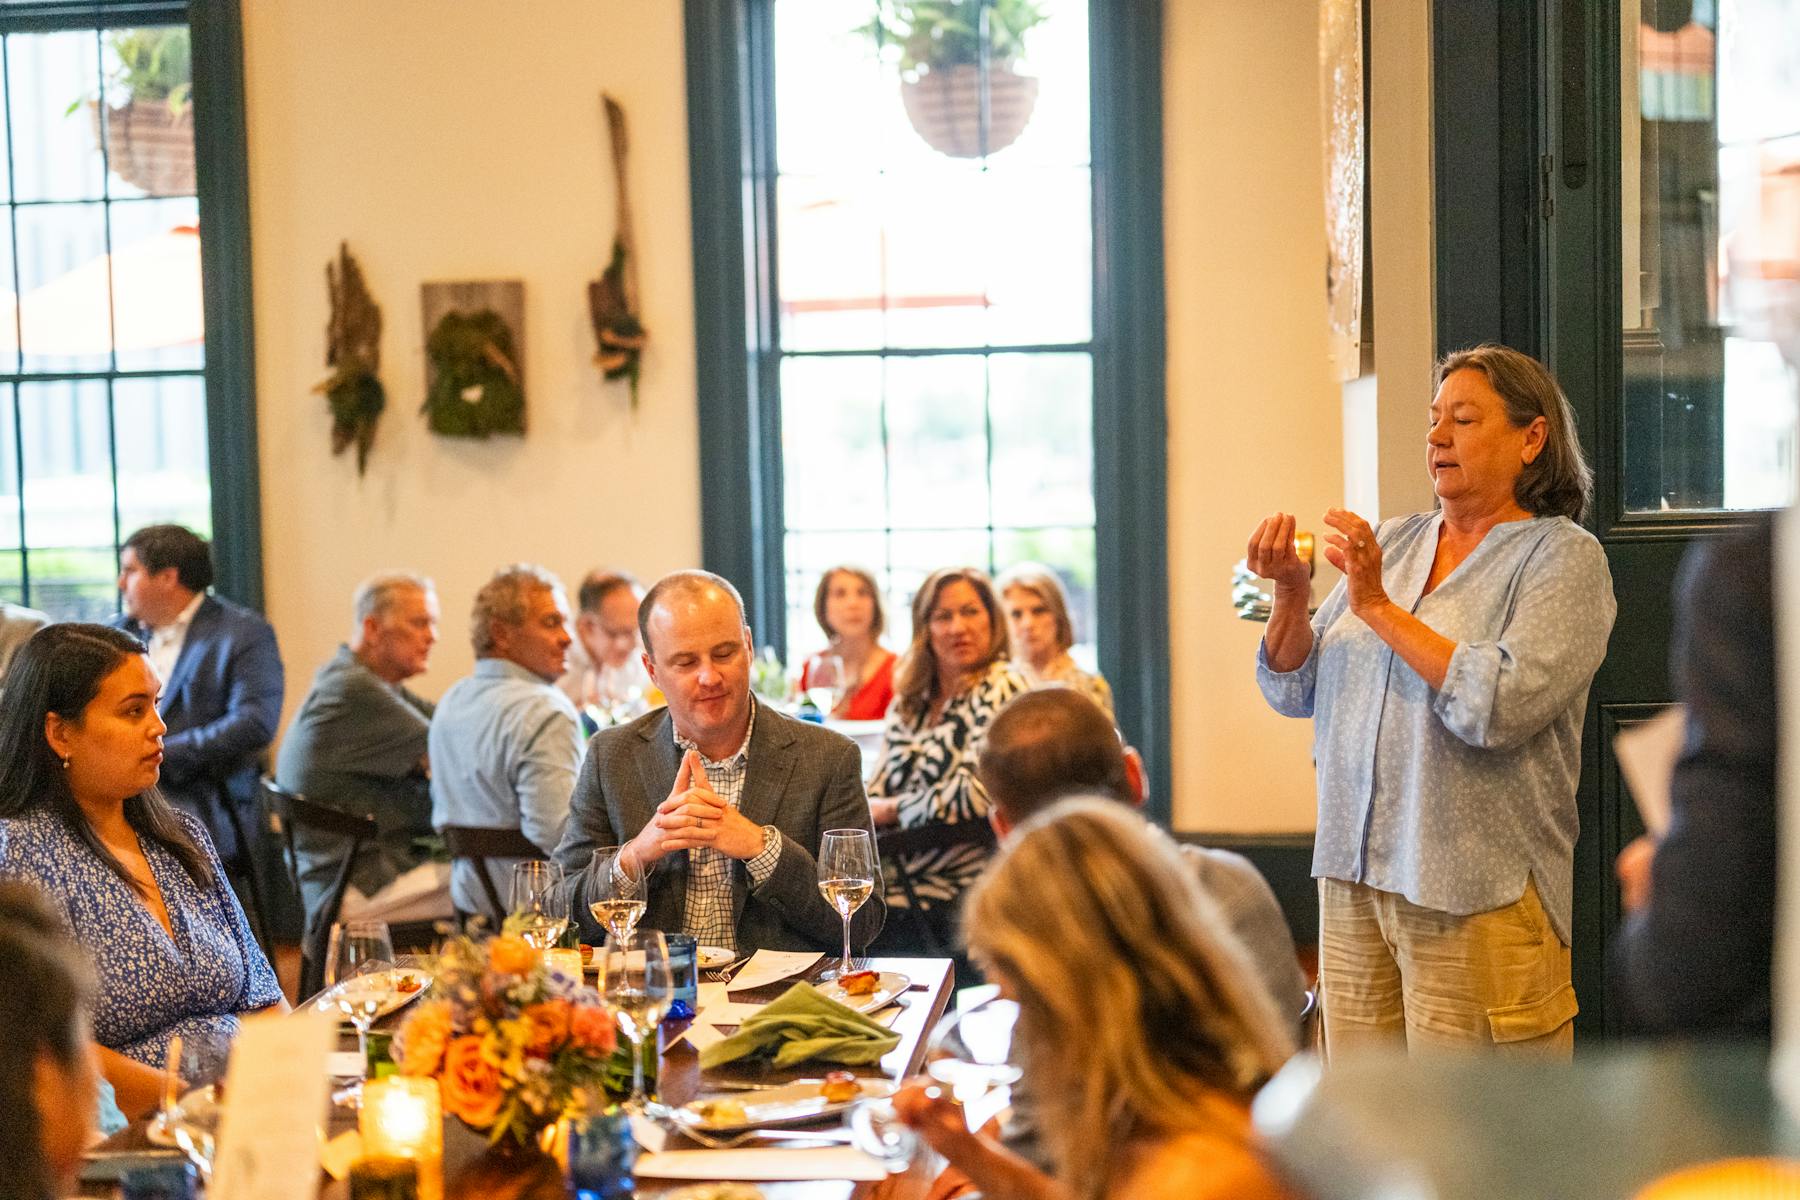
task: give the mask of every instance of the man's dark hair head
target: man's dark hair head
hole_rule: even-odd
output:
[[[121,550],[130,549],[143,567],[153,575],[169,567],[175,567],[182,586],[193,592],[204,592],[214,582],[214,571],[209,543],[190,529],[176,524],[158,524],[144,527],[133,533],[123,544]]]
[[[991,800],[1011,824],[1018,823],[1071,793],[1101,793],[1128,804],[1137,804],[1118,732],[1104,711],[1088,697],[1070,688],[1054,686],[1028,692],[1008,703],[990,722],[979,757],[978,776]]]

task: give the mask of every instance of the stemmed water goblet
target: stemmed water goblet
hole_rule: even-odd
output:
[[[358,1058],[367,1062],[366,1036],[383,1003],[394,995],[394,981],[388,972],[394,965],[395,954],[388,925],[380,921],[352,921],[333,925],[328,942],[325,979],[332,1002],[355,1027],[358,1037]],[[360,1101],[360,1087],[354,1092]]]
[[[1014,1001],[995,998],[948,1015],[939,1023],[928,1042],[923,1073],[961,1107],[971,1129],[977,1129],[1004,1108],[1011,1086],[1023,1076],[1013,1040],[1020,1010]],[[859,1106],[850,1119],[856,1146],[885,1163],[890,1174],[902,1173],[912,1164],[921,1139],[897,1117],[891,1100],[878,1100]]]
[[[649,1104],[644,1085],[643,1053],[646,1040],[654,1036],[673,999],[674,987],[666,941],[662,932],[648,929],[640,934],[635,947],[609,935],[604,950],[602,993],[632,1047],[633,1089],[626,1107],[642,1112]]]

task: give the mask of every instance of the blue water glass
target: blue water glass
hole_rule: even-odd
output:
[[[567,1155],[567,1181],[577,1200],[630,1200],[635,1190],[633,1167],[639,1150],[631,1130],[629,1115],[620,1109],[614,1108],[598,1113],[589,1113],[570,1122]]]
[[[672,983],[672,1001],[666,1020],[691,1020],[697,1012],[699,969],[698,945],[695,938],[687,934],[667,933],[665,939]]]
[[[120,1195],[123,1200],[196,1200],[196,1177],[193,1165],[187,1161],[158,1163],[133,1168],[122,1175],[120,1182]]]

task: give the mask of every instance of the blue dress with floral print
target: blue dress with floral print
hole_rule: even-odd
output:
[[[150,1066],[163,1067],[170,1038],[178,1033],[190,1041],[201,1031],[234,1037],[241,1013],[278,1003],[282,999],[273,969],[254,939],[203,825],[186,814],[176,814],[211,865],[214,881],[209,888],[195,882],[171,853],[147,839],[141,843],[169,914],[172,937],[128,884],[101,861],[60,816],[45,808],[0,821],[0,877],[25,881],[41,888],[62,914],[77,942],[90,954],[100,985],[92,1017],[98,1043]]]

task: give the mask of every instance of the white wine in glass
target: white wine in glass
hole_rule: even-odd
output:
[[[823,653],[816,656],[808,662],[806,695],[824,716],[831,716],[840,698],[844,694],[847,680],[842,658],[835,654]]]
[[[643,899],[608,899],[590,903],[590,911],[594,917],[608,932],[610,936],[626,946],[631,943],[638,923],[646,911],[647,905]]]
[[[609,936],[604,952],[602,992],[605,1000],[633,1048],[633,1091],[626,1107],[641,1112],[648,1106],[643,1077],[643,1048],[647,1039],[653,1038],[673,999],[673,983],[666,942],[661,931],[648,930],[640,938],[641,945],[636,948]]]
[[[514,864],[511,891],[511,908],[521,935],[533,948],[543,951],[554,947],[568,924],[568,915],[558,897],[564,877],[560,864],[548,861],[529,861]]]
[[[591,860],[589,895],[601,897],[589,902],[589,910],[596,921],[621,945],[629,946],[647,907],[644,873],[632,856],[625,854],[622,847],[609,846],[596,849]]]
[[[835,971],[829,971],[821,978],[837,978],[851,973],[855,970],[851,954],[850,933],[852,915],[871,897],[877,876],[875,851],[871,834],[865,829],[833,829],[823,833],[818,861],[818,886],[825,899],[841,917],[843,930],[843,954]]]

